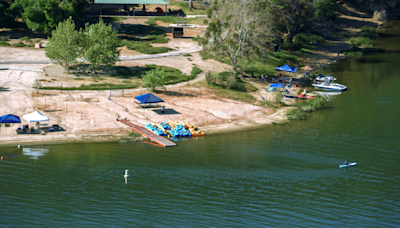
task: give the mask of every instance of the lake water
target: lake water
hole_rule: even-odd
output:
[[[319,227],[323,226],[342,227],[398,227],[400,223],[400,31],[400,22],[390,22],[385,35],[377,40],[373,54],[343,60],[325,71],[338,78],[338,82],[348,86],[348,90],[326,104],[324,109],[314,113],[305,121],[293,121],[287,124],[266,126],[261,129],[206,137],[200,140],[179,141],[175,148],[161,148],[139,143],[106,143],[47,145],[45,150],[36,152],[19,150],[15,147],[0,147],[0,155],[5,156],[5,160],[0,162],[0,227],[70,227],[74,226],[97,227],[230,227],[234,226],[249,227],[281,226],[286,227]],[[339,168],[345,159],[358,164],[348,170]],[[129,169],[130,177],[126,185],[123,177],[125,169]]]

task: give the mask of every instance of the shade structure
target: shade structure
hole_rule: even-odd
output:
[[[296,67],[292,67],[286,64],[280,67],[276,67],[275,70],[283,71],[287,72],[294,73],[298,70],[297,69]]]
[[[17,116],[10,114],[6,114],[8,115],[1,116],[0,119],[0,123],[21,123],[20,118]]]
[[[270,85],[270,88],[285,88],[285,85],[284,85],[280,83],[274,83]]]
[[[300,69],[308,71],[315,70],[313,68],[308,65],[301,67]]]
[[[23,118],[29,122],[36,122],[49,121],[48,117],[47,117],[41,113],[37,111],[34,112],[23,116]]]
[[[146,93],[148,94],[144,94],[136,97],[134,98],[139,101],[139,102],[144,104],[147,103],[155,103],[164,102],[163,100],[154,95],[150,93]]]

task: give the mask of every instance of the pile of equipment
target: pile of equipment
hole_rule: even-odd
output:
[[[193,125],[188,122],[185,123],[176,121],[169,120],[169,123],[163,122],[158,125],[156,125],[152,123],[149,123],[144,127],[151,131],[160,136],[177,137],[184,137],[199,136],[203,136],[206,134],[202,131],[197,129],[197,127]]]

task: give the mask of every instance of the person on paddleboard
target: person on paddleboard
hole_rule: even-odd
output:
[[[345,165],[348,165],[349,163],[347,159],[346,158]]]

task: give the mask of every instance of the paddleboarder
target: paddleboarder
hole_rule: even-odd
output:
[[[347,159],[346,158],[345,165],[348,165],[349,163]]]

